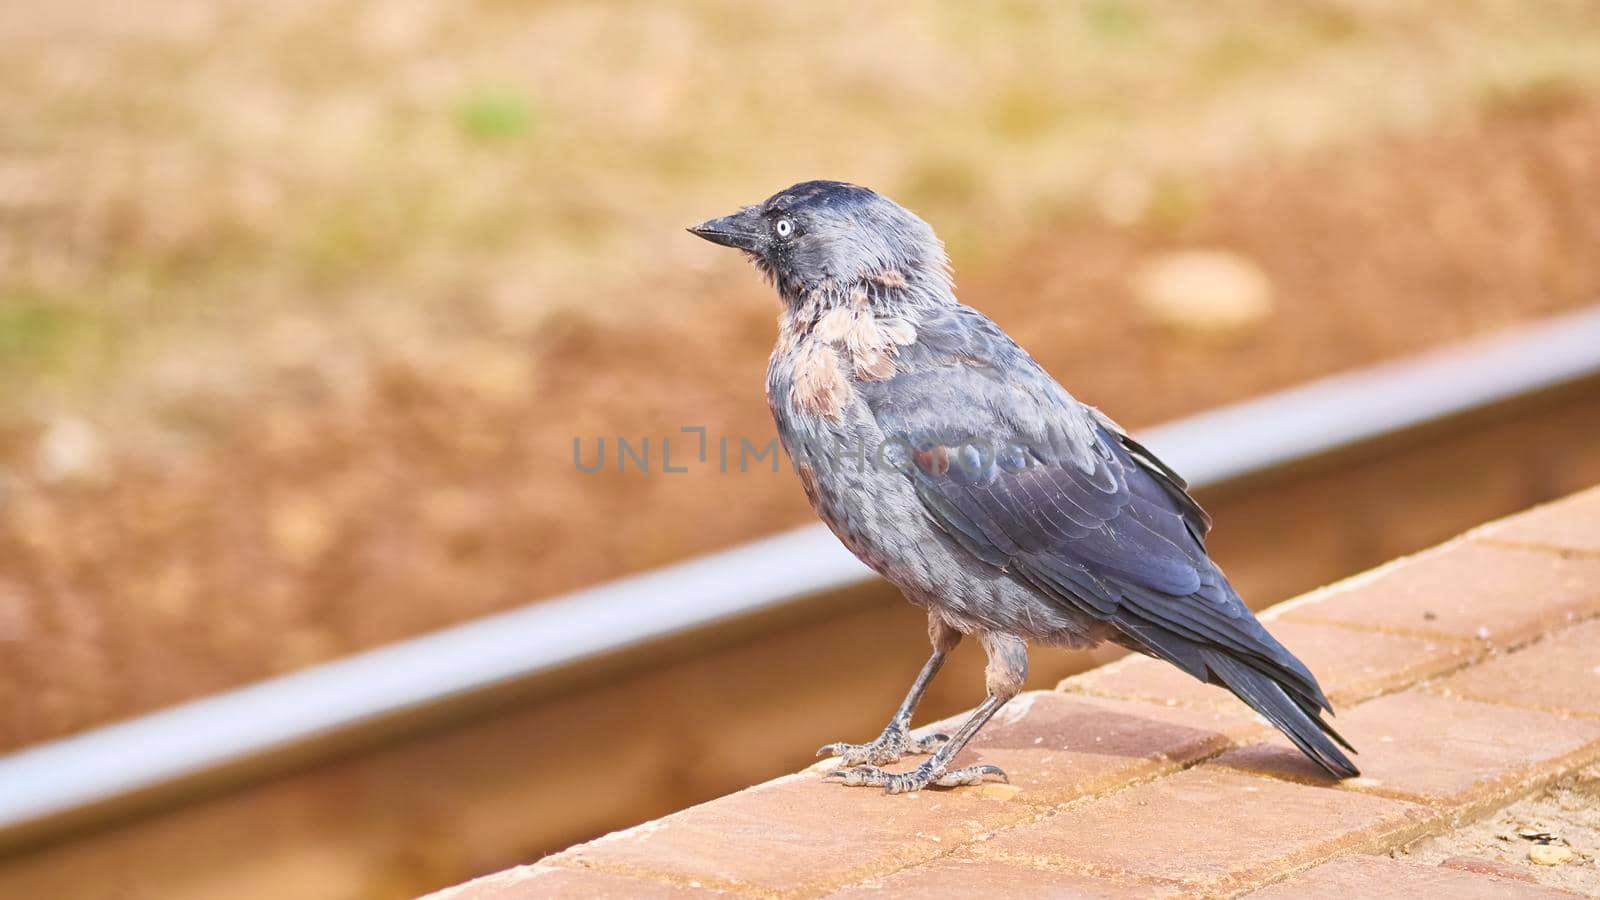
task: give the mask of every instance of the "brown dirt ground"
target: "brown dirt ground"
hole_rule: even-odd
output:
[[[1600,767],[1592,766],[1567,776],[1548,789],[1509,806],[1488,817],[1440,835],[1431,836],[1410,847],[1401,856],[1433,865],[1459,856],[1505,863],[1543,885],[1600,897]],[[1530,851],[1539,844],[1571,848],[1573,855],[1567,862],[1554,866],[1534,864],[1530,859]]]
[[[574,471],[572,438],[661,437],[689,424],[764,444],[772,433],[760,389],[775,306],[751,271],[708,248],[707,268],[643,287],[662,299],[631,323],[575,313],[553,316],[517,346],[478,340],[470,301],[347,372],[347,355],[290,329],[276,339],[292,350],[264,382],[226,406],[176,403],[159,413],[215,433],[205,446],[117,458],[113,476],[51,485],[23,475],[9,481],[0,526],[0,629],[15,639],[0,658],[0,748],[43,739],[811,521],[788,474],[719,474],[704,465],[680,475]],[[1220,171],[1155,204],[1155,213],[1125,228],[1070,213],[1013,259],[959,280],[961,295],[1008,327],[1062,382],[1129,425],[1140,426],[1323,374],[1481,333],[1600,299],[1600,105],[1560,91],[1504,106],[1425,138],[1393,138]],[[1276,285],[1277,311],[1265,326],[1226,341],[1192,339],[1151,326],[1130,303],[1127,274],[1152,254],[1179,247],[1220,247],[1255,261]],[[15,455],[38,435],[17,429],[0,440]]]

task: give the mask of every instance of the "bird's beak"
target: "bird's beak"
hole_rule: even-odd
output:
[[[767,242],[766,231],[760,219],[759,210],[755,207],[748,207],[735,214],[713,219],[688,228],[689,232],[713,243],[742,250],[754,252],[763,248]]]

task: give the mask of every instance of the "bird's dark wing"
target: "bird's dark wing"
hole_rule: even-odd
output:
[[[904,443],[910,463],[904,469],[931,520],[976,559],[1011,573],[1048,598],[1112,627],[1123,642],[1174,663],[1198,678],[1227,686],[1285,730],[1306,753],[1337,774],[1355,770],[1324,735],[1333,733],[1315,714],[1329,706],[1310,671],[1260,625],[1207,555],[1203,542],[1210,520],[1188,493],[1181,478],[1104,416],[1074,400],[989,320],[964,308],[950,313],[963,319],[924,327],[895,377],[862,390],[886,440]]]

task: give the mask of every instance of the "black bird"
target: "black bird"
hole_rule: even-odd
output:
[[[783,304],[778,341],[767,371],[767,394],[781,438],[814,509],[848,548],[928,612],[932,654],[882,735],[867,744],[834,743],[818,752],[842,758],[834,774],[850,785],[879,785],[892,793],[1006,778],[995,766],[949,767],[955,755],[1000,707],[1021,690],[1027,672],[1026,641],[1081,649],[1107,640],[1167,661],[1203,681],[1226,687],[1281,730],[1300,750],[1336,778],[1359,774],[1336,744],[1354,750],[1320,715],[1332,709],[1311,671],[1263,628],[1205,552],[1210,518],[1189,495],[1181,478],[1104,414],[1076,400],[990,319],[956,299],[944,246],[921,218],[870,189],[830,180],[798,183],[760,204],[689,229],[704,239],[743,251],[775,285]],[[953,736],[909,737],[912,711],[949,653],[965,635],[975,635],[987,654],[987,697]],[[934,754],[914,770],[896,774],[876,768],[910,753]]]

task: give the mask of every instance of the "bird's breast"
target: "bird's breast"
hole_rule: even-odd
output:
[[[795,414],[820,417],[834,423],[841,422],[855,392],[855,382],[884,380],[896,374],[896,358],[900,348],[916,341],[916,330],[906,319],[876,314],[862,303],[849,303],[817,312],[802,310],[781,317],[779,339],[769,370],[769,402],[785,402]]]
[[[785,394],[793,412],[799,415],[819,417],[835,423],[842,422],[846,408],[854,393],[837,350],[831,346],[815,340],[808,340],[799,345],[788,359],[781,361],[778,367],[778,375],[787,381]]]

